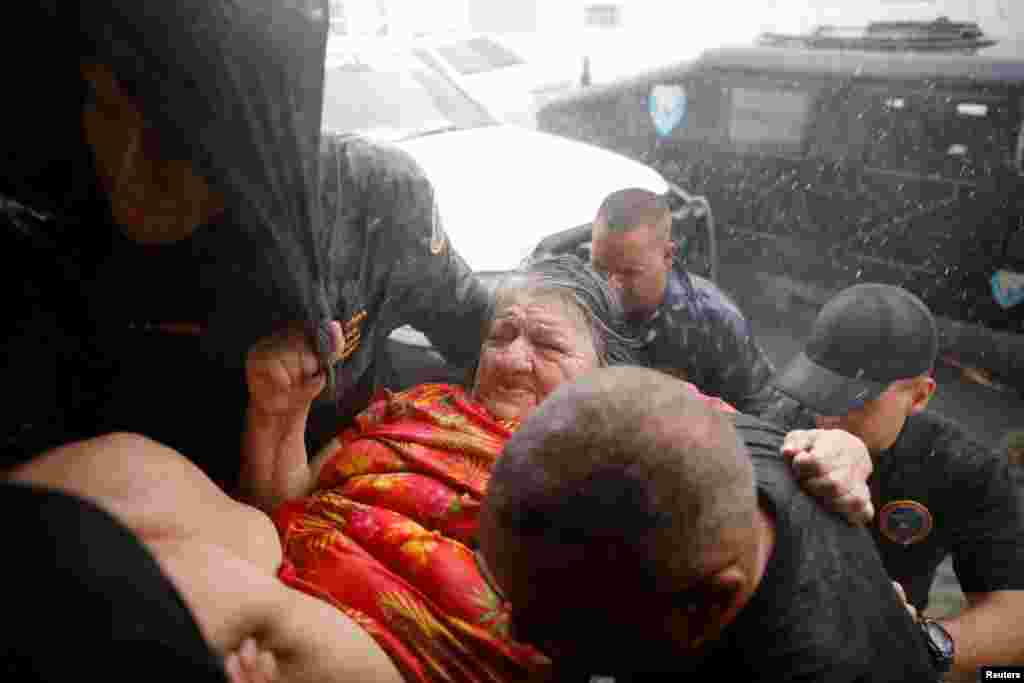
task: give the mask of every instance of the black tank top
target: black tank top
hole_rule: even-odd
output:
[[[246,394],[241,367],[225,365],[223,358],[214,355],[204,342],[203,332],[212,310],[214,293],[202,278],[205,255],[203,240],[216,226],[204,226],[186,240],[162,246],[140,246],[113,229],[106,244],[97,243],[89,266],[83,269],[83,295],[91,329],[83,360],[81,414],[76,422],[88,435],[122,430],[141,433],[174,448],[201,467],[219,486],[232,487],[236,482]]]

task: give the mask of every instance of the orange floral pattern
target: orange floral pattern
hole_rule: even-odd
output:
[[[536,650],[509,638],[509,610],[479,574],[470,547],[475,546],[479,509],[492,466],[515,425],[496,421],[455,386],[430,384],[399,393],[381,395],[357,420],[357,428],[341,435],[319,476],[317,491],[307,498],[284,504],[273,515],[283,542],[286,560],[279,575],[286,583],[332,603],[362,626],[388,653],[407,681],[493,682],[523,680],[548,669],[550,662]]]

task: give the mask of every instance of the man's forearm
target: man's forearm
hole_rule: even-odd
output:
[[[969,606],[954,618],[939,620],[954,639],[955,651],[952,680],[975,680],[979,667],[998,665],[1024,665],[1024,640],[1021,636],[1020,625],[1024,619],[1024,591],[995,591],[988,593],[967,594]]]

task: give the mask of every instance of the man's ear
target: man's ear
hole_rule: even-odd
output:
[[[665,241],[664,259],[669,268],[671,268],[675,257],[678,245],[678,244],[670,239]]]
[[[727,625],[733,621],[743,605],[742,597],[747,581],[742,569],[734,565],[718,572],[702,581],[698,588],[693,589],[694,599],[684,606],[673,608],[669,619],[672,631],[678,639],[684,640],[688,650],[693,651],[699,648],[704,644],[717,638]]]
[[[937,387],[935,380],[929,376],[925,376],[916,379],[912,389],[912,402],[910,408],[910,413],[915,414],[919,413],[925,409],[929,403]]]

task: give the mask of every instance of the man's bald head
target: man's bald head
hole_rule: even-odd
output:
[[[601,370],[559,388],[529,417],[507,445],[492,474],[481,526],[496,565],[501,563],[502,548],[531,547],[572,547],[586,563],[601,557],[601,567],[673,590],[699,579],[721,552],[727,536],[752,527],[756,506],[752,465],[728,416],[707,406],[683,383],[660,372],[632,367]]]

